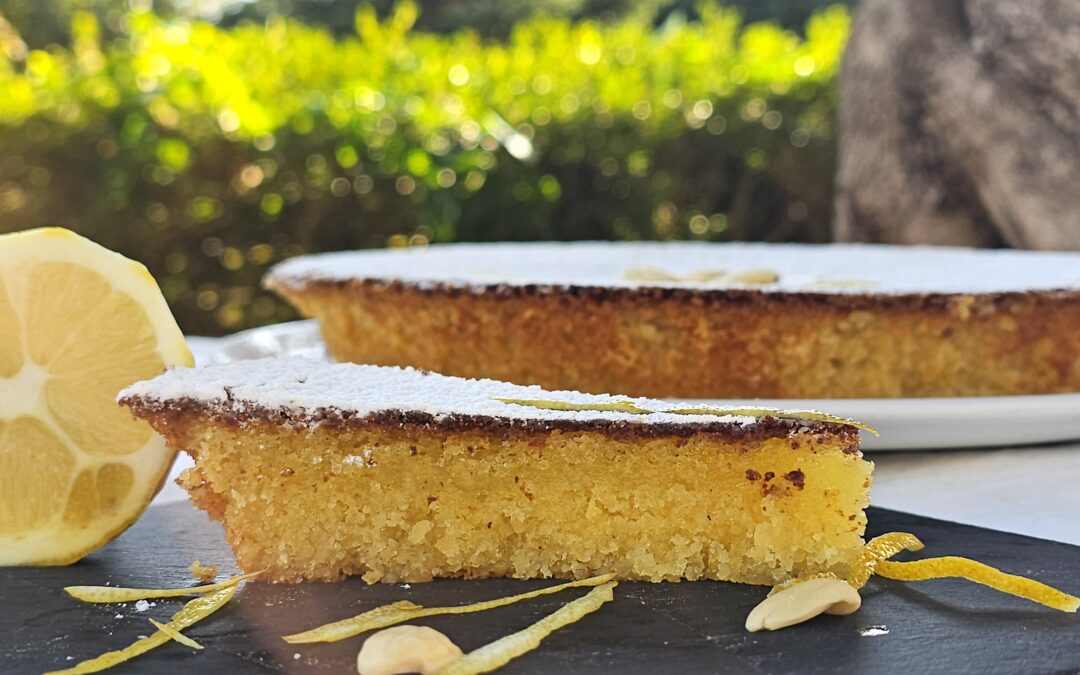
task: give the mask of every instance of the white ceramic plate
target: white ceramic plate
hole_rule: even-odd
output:
[[[862,421],[878,429],[881,436],[863,435],[863,448],[869,450],[902,450],[991,447],[1038,444],[1080,439],[1080,393],[1027,396],[887,399],[848,399],[718,400],[696,401],[713,405],[759,405],[781,408],[796,408],[820,410]],[[217,348],[208,356],[213,363],[286,355],[328,359],[317,323],[313,321],[298,321],[249,330],[217,341]]]

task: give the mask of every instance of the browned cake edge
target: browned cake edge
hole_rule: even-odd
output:
[[[387,410],[365,415],[335,408],[324,408],[308,411],[267,408],[245,402],[237,402],[227,407],[193,399],[177,399],[163,400],[133,396],[119,398],[119,404],[128,407],[136,417],[148,421],[160,431],[174,427],[182,417],[191,414],[209,417],[224,425],[235,427],[258,421],[298,429],[316,425],[337,428],[381,427],[387,429],[430,430],[444,432],[477,431],[496,434],[504,438],[516,438],[556,431],[594,431],[623,441],[636,438],[687,437],[697,434],[709,434],[730,439],[751,441],[788,436],[797,432],[818,432],[833,435],[850,444],[844,452],[859,453],[859,431],[855,427],[839,423],[777,418],[765,416],[746,424],[728,421],[675,423],[640,422],[616,420],[522,419],[466,414],[436,415],[419,411]]]
[[[1018,395],[1080,391],[1080,292],[1063,290],[980,294],[858,294],[796,293],[735,289],[620,288],[524,285],[462,286],[373,280],[291,282],[270,277],[264,282],[308,316],[319,319],[330,351],[336,359],[379,365],[411,366],[464,377],[479,377],[595,393],[611,391],[661,398],[865,398]]]
[[[442,282],[413,282],[397,279],[362,279],[336,280],[315,279],[296,282],[267,275],[262,286],[286,296],[311,290],[344,290],[356,292],[373,292],[402,291],[442,297],[479,296],[508,300],[555,295],[598,303],[615,302],[630,299],[666,302],[739,304],[743,305],[827,307],[849,310],[869,309],[939,311],[963,314],[966,308],[985,312],[991,307],[1001,307],[1018,302],[1071,301],[1080,303],[1080,291],[1071,289],[1053,289],[984,293],[884,293],[862,292],[831,293],[807,291],[784,291],[736,288],[682,288],[643,286],[594,286],[547,284],[487,284],[465,285]]]

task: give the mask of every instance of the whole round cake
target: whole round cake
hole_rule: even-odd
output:
[[[814,245],[580,242],[576,243],[471,244],[332,253],[295,258],[273,268],[264,281],[307,316],[318,318],[331,355],[338,360],[423,368],[450,375],[498,379],[550,388],[675,398],[835,398],[1012,395],[1080,391],[1080,253],[863,245]]]

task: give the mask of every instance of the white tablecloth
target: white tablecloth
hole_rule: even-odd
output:
[[[875,463],[872,501],[874,505],[925,516],[1080,545],[1080,444],[1043,447],[953,451],[888,452],[868,453],[867,457]],[[188,341],[200,362],[214,349],[214,340],[204,338],[193,338]],[[157,498],[157,502],[184,500],[187,494],[170,481]],[[190,460],[182,455],[174,469],[174,474],[190,465]]]

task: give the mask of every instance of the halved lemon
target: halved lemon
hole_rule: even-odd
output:
[[[146,423],[134,419],[114,402],[119,391],[133,382],[159,375],[168,365],[192,365],[192,356],[155,282],[143,266],[66,230],[49,228],[0,236],[0,565],[68,565],[105,544],[135,521],[159,489],[175,456]]]

